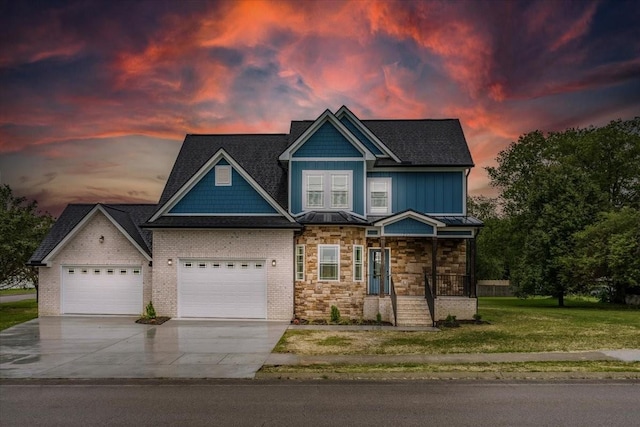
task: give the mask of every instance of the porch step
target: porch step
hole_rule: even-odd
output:
[[[420,296],[397,296],[397,326],[432,326],[433,322],[426,299]]]

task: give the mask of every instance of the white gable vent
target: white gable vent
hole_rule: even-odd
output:
[[[215,186],[231,186],[231,165],[219,165],[215,167]]]

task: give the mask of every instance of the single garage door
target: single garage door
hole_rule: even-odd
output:
[[[107,266],[65,266],[62,271],[63,313],[68,314],[124,314],[139,315],[143,310],[142,300],[143,296],[143,290],[142,271],[140,267],[122,266],[123,267]]]
[[[266,266],[265,261],[246,260],[181,260],[179,264],[178,289],[178,316],[183,317],[240,318],[253,318],[262,319],[266,318]]]

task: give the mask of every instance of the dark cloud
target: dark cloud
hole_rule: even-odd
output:
[[[565,2],[547,1],[482,1],[428,2],[386,1],[326,2],[266,1],[183,2],[164,0],[112,1],[88,0],[48,1],[25,0],[0,2],[0,168],[3,180],[21,194],[35,195],[57,212],[66,202],[98,199],[152,201],[157,198],[185,133],[286,132],[292,119],[309,119],[345,104],[364,118],[460,117],[479,170],[471,174],[470,190],[485,189],[487,180],[480,167],[490,164],[498,151],[521,134],[536,128],[554,130],[563,126],[584,125],[632,115],[640,103],[640,31],[637,22],[640,6],[634,1]]]

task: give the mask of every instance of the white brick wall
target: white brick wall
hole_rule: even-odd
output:
[[[154,271],[153,296],[154,307],[159,315],[177,316],[177,282],[178,260],[182,258],[221,259],[266,259],[267,277],[267,319],[272,320],[291,320],[293,312],[293,231],[287,230],[153,230]],[[271,260],[276,260],[276,268],[271,265]],[[172,258],[173,264],[169,266],[167,260]]]
[[[143,306],[139,308],[141,314],[144,309],[144,305],[151,300],[151,293],[152,273],[147,260],[111,222],[101,212],[97,212],[71,240],[54,257],[51,267],[39,267],[39,315],[61,315],[61,280],[62,272],[61,267],[65,265],[90,266],[96,265],[135,266],[142,266],[143,282]],[[104,243],[99,242],[100,236],[104,236]]]

